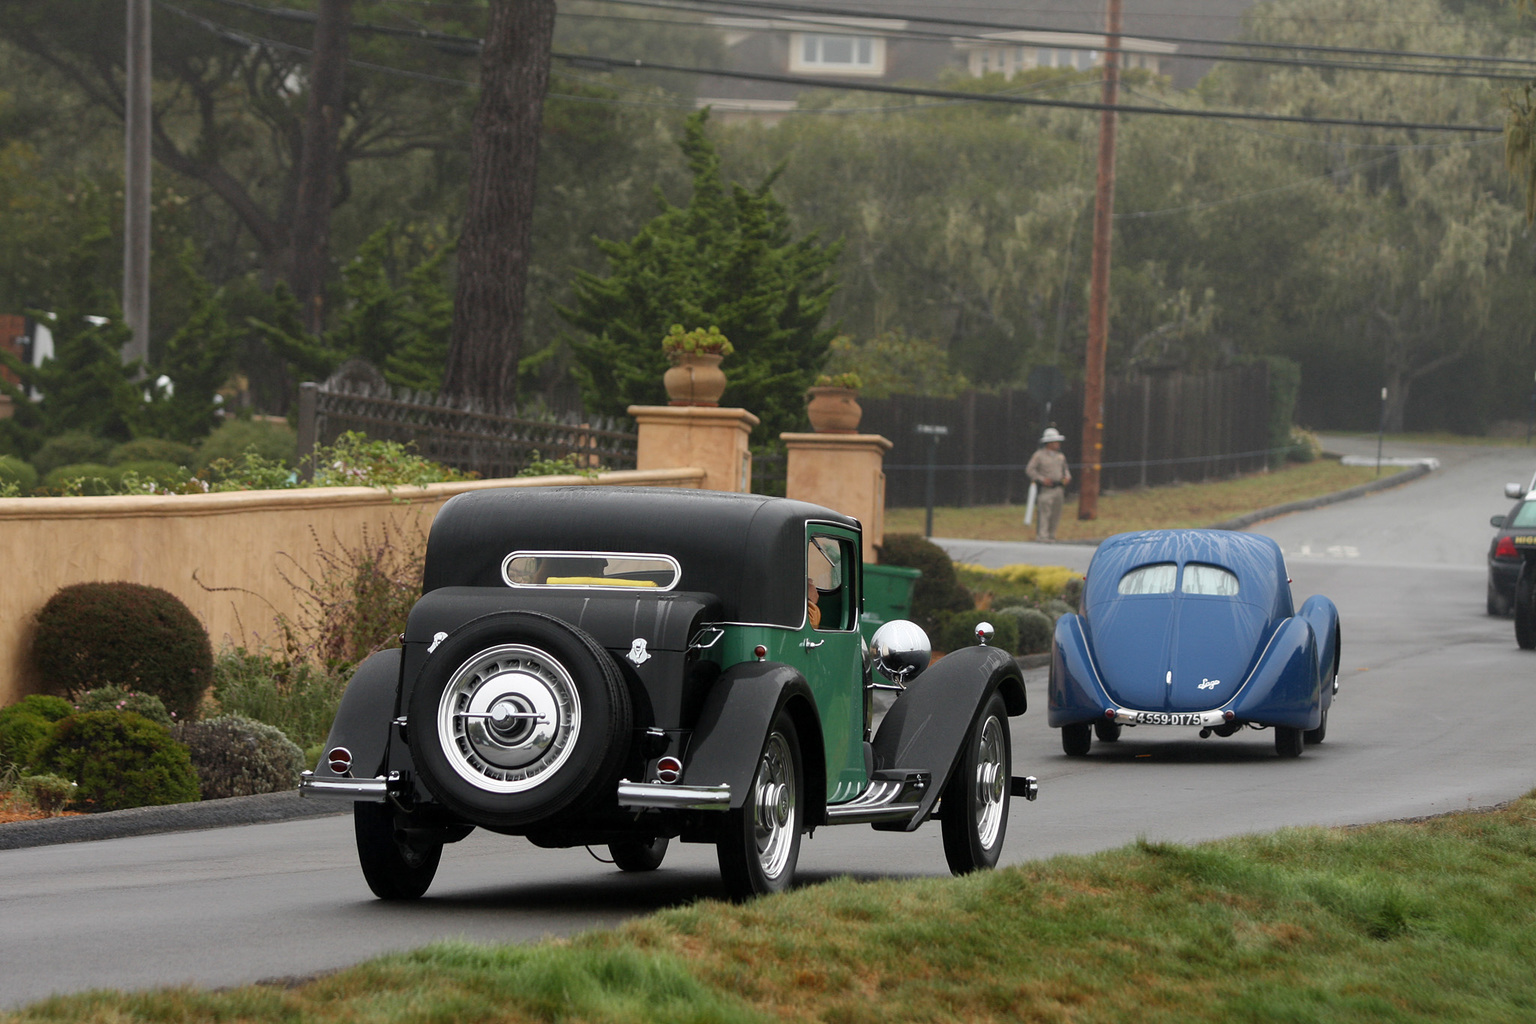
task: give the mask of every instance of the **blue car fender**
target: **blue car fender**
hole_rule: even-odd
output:
[[[1026,705],[1022,674],[1014,658],[999,648],[976,646],[953,651],[912,680],[887,712],[872,742],[876,769],[910,769],[931,772],[931,782],[920,803],[920,810],[909,821],[877,824],[875,828],[912,831],[926,819],[942,793],[979,708],[994,689],[1002,695],[1009,716],[1023,715]]]
[[[1285,620],[1276,631],[1244,685],[1228,707],[1239,719],[1263,725],[1312,729],[1318,726],[1321,716],[1321,684],[1318,673],[1317,641],[1310,621],[1299,616]]]
[[[373,778],[385,773],[385,763],[400,676],[402,651],[397,648],[376,652],[357,667],[342,697],[315,773],[318,778],[338,777],[330,769],[326,754],[335,747],[342,746],[352,752],[352,777]]]
[[[1308,621],[1312,628],[1317,644],[1318,675],[1322,688],[1322,706],[1326,708],[1331,705],[1333,694],[1332,682],[1338,671],[1341,658],[1341,631],[1337,608],[1331,600],[1321,595],[1315,595],[1308,598],[1299,611],[1298,616]]]
[[[811,689],[797,670],[777,662],[744,662],[725,671],[707,694],[692,735],[683,775],[683,784],[698,786],[729,785],[731,809],[740,809],[752,791],[752,781],[771,725],[780,708],[787,708],[793,717],[801,749],[802,768],[805,775],[806,824],[810,826],[825,823],[826,776],[821,725]]]
[[[1048,725],[1054,728],[1079,722],[1101,719],[1110,702],[1097,674],[1079,616],[1075,614],[1064,614],[1057,620],[1052,645],[1052,662],[1048,686]]]

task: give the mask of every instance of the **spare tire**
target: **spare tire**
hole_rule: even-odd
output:
[[[587,632],[554,617],[534,612],[502,612],[474,619],[445,638],[420,672],[408,704],[409,740],[414,764],[428,790],[449,809],[471,823],[515,829],[580,806],[605,791],[611,794],[631,742],[632,708],[627,686],[611,656]]]

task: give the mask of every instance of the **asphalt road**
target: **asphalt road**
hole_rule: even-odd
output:
[[[1339,604],[1344,630],[1342,686],[1325,742],[1294,760],[1278,760],[1268,731],[1202,741],[1182,731],[1142,728],[1082,759],[1067,759],[1044,719],[1044,670],[1027,674],[1032,713],[1014,721],[1015,770],[1041,778],[1040,801],[1014,804],[1004,858],[1010,862],[1116,847],[1138,837],[1186,842],[1294,825],[1359,823],[1492,805],[1536,787],[1536,759],[1523,724],[1536,716],[1536,656],[1516,649],[1511,622],[1482,614],[1487,516],[1507,510],[1503,482],[1528,479],[1535,458],[1520,450],[1418,448],[1398,454],[1437,455],[1444,468],[1414,483],[1357,500],[1271,521],[1254,529],[1279,539],[1287,554],[1297,601],[1324,592]],[[325,818],[0,851],[0,1007],[12,1007],[58,992],[188,983],[206,987],[303,976],[443,938],[525,942],[611,924],[655,909],[722,894],[710,847],[674,846],[663,869],[649,876],[625,875],[579,851],[541,851],[520,840],[479,833],[445,852],[442,868],[426,900],[390,906],[371,899],[356,866],[349,817]],[[845,873],[863,877],[945,874],[939,830],[931,824],[910,835],[881,834],[860,826],[821,830],[802,847],[800,876],[807,884]],[[1074,546],[1056,545],[1037,561],[1062,565]]]

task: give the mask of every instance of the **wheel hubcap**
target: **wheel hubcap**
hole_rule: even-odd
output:
[[[776,732],[770,737],[759,765],[755,783],[755,797],[754,830],[759,862],[765,876],[776,879],[785,869],[793,843],[795,831],[795,780],[794,767],[787,742],[782,734]]]
[[[978,839],[983,848],[989,849],[996,843],[1002,823],[1008,782],[1001,722],[990,716],[983,725],[978,738],[976,780],[976,802],[975,823]]]
[[[484,790],[501,793],[523,792],[539,784],[568,760],[581,725],[581,707],[574,681],[561,663],[543,650],[521,645],[503,645],[480,652],[462,664],[446,686],[438,708],[437,731],[448,763],[461,778]]]

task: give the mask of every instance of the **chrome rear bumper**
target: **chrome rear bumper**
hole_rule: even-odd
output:
[[[299,796],[343,799],[353,801],[384,802],[388,795],[388,781],[383,776],[372,779],[361,779],[340,777],[330,778],[317,778],[312,771],[303,771],[299,788]]]
[[[683,786],[660,783],[637,783],[621,779],[617,791],[618,805],[632,809],[661,809],[727,811],[730,807],[731,792],[729,785],[711,786]]]

